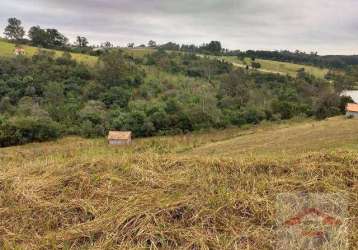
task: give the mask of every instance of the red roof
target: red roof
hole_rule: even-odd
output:
[[[358,104],[350,103],[348,103],[346,107],[346,111],[353,112],[358,112]]]

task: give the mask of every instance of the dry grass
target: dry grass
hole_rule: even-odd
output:
[[[311,148],[312,140],[307,140],[310,136],[300,137],[298,133],[306,131],[305,127],[314,123],[291,124],[292,129],[297,128],[295,138],[302,138],[299,150],[304,149],[306,144],[308,150],[294,158],[286,158],[276,150],[270,156],[247,159],[237,156],[237,151],[232,150],[243,136],[247,144],[251,137],[252,145],[244,144],[254,153],[256,147],[262,152],[264,148],[277,147],[278,143],[282,143],[283,131],[291,132],[287,125],[266,125],[246,130],[234,129],[201,134],[135,140],[133,145],[125,148],[108,146],[104,140],[87,140],[76,138],[67,138],[55,142],[0,149],[0,248],[5,249],[271,249],[275,248],[276,212],[274,202],[277,193],[294,191],[315,192],[338,192],[348,196],[349,228],[351,249],[358,249],[358,152],[355,147],[340,148],[342,143],[337,143],[335,148],[329,147],[324,143]],[[340,119],[317,123],[321,134],[332,134],[331,126],[341,124],[347,137],[356,137],[358,129],[353,120]],[[212,142],[224,140],[222,147],[231,152],[231,158],[220,154],[204,153],[203,148],[214,147]],[[260,142],[267,132],[267,137],[277,134],[272,139],[277,142],[263,147]],[[247,134],[237,138],[235,143],[228,139],[243,133]],[[343,137],[336,133],[331,136],[341,141]],[[284,141],[290,142],[292,138]]]
[[[260,126],[251,130],[245,131],[231,139],[211,144],[205,145],[194,150],[191,154],[208,155],[214,155],[223,157],[246,158],[244,157],[265,158],[270,157],[274,158],[281,154],[285,159],[290,158],[296,158],[305,153],[314,152],[322,152],[322,150],[349,149],[358,150],[358,124],[357,120],[351,119],[347,119],[338,117],[323,121],[312,121],[294,125],[285,123],[272,128]]]

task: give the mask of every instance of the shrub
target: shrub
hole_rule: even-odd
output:
[[[12,117],[11,119],[0,122],[0,145],[1,147],[27,143],[32,142],[40,142],[58,138],[60,135],[60,129],[59,125],[55,122],[48,118],[26,117],[21,116],[19,117]]]

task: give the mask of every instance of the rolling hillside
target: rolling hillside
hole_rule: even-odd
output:
[[[268,157],[273,157],[280,155],[286,159],[296,158],[307,152],[320,152],[323,150],[334,150],[339,149],[358,150],[358,134],[357,121],[341,118],[330,118],[329,120],[321,121],[315,121],[292,125],[286,124],[273,127],[269,127],[264,129],[259,126],[256,129],[245,131],[230,139],[202,146],[190,153],[197,155],[207,155],[219,157],[227,157],[240,158],[251,157],[255,158]]]
[[[0,186],[2,190],[0,202],[0,245],[2,249],[204,249],[274,249],[277,245],[275,231],[277,227],[275,201],[277,194],[283,192],[320,192],[337,193],[347,196],[349,233],[347,237],[351,249],[358,248],[358,169],[356,165],[358,156],[358,131],[357,120],[347,120],[343,118],[334,118],[320,122],[308,121],[261,125],[247,129],[233,129],[188,135],[137,139],[130,147],[109,147],[104,139],[88,140],[72,137],[53,142],[0,149]]]
[[[8,57],[14,55],[15,44],[11,43],[8,42],[2,39],[0,39],[0,56],[4,56]],[[76,53],[71,53],[72,57],[78,61],[78,62],[82,62],[87,64],[90,65],[94,65],[97,61],[97,57],[84,54]],[[138,48],[134,49],[124,48],[123,50],[130,55],[134,57],[142,57],[145,55],[154,51],[153,49],[146,48],[142,49]],[[30,46],[24,45],[20,47],[24,48],[26,57],[27,56],[32,56],[37,53],[38,49],[38,48]],[[63,52],[61,51],[44,49],[50,51],[54,51],[56,56],[61,56]]]
[[[272,73],[287,74],[292,76],[296,76],[298,69],[304,68],[306,72],[315,76],[319,78],[324,78],[328,71],[327,69],[321,69],[317,67],[310,66],[297,64],[257,59],[256,61],[260,63],[261,67],[260,71],[265,72]],[[148,48],[134,48],[136,49],[122,48],[125,52],[134,57],[142,57],[147,54],[153,53],[156,50]],[[15,45],[4,40],[0,40],[0,56],[13,56]],[[97,57],[83,54],[75,53],[71,53],[72,57],[78,61],[91,65],[94,65],[97,61]],[[223,59],[234,64],[234,66],[241,67],[246,67],[246,65],[236,57],[227,56],[225,57],[219,57],[219,59]],[[27,56],[31,56],[35,54],[38,50],[38,48],[24,45],[23,47]],[[60,56],[64,52],[60,51],[52,50],[56,52],[56,56]],[[246,64],[250,65],[250,59],[246,58],[245,61]]]
[[[284,62],[274,61],[270,60],[256,59],[255,61],[261,64],[261,68],[259,70],[266,72],[272,73],[287,74],[294,77],[297,75],[297,71],[303,68],[304,68],[306,72],[313,75],[318,78],[324,78],[327,73],[328,73],[328,69],[322,69],[317,67],[297,64]],[[226,56],[224,57],[219,57],[222,59],[226,61],[230,62],[239,67],[246,67],[246,65],[251,65],[251,59],[247,58],[243,61],[240,61],[237,57],[231,56]]]
[[[5,41],[0,39],[0,56],[7,56],[5,57],[14,56],[15,44],[11,43]],[[97,61],[97,57],[76,53],[71,53],[72,57],[73,58],[77,60],[78,62],[82,62],[90,65],[94,65]],[[38,49],[38,48],[30,46],[24,45],[20,46],[25,50],[25,55],[28,56],[32,56],[37,53]],[[56,56],[60,56],[64,53],[62,51],[54,50],[47,50],[50,51],[54,51]]]

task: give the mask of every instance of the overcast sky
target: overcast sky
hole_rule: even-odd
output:
[[[39,25],[44,28],[56,28],[72,40],[78,35],[86,36],[92,43],[100,43],[107,40],[117,45],[125,45],[130,42],[134,42],[138,45],[152,39],[160,43],[171,41],[188,44],[192,43],[199,44],[213,40],[220,40],[225,48],[242,50],[253,49],[278,50],[282,49],[310,51],[317,51],[321,54],[358,54],[358,0],[210,0],[73,0],[0,0],[0,30],[4,29],[8,17],[16,17],[22,20],[26,29],[34,25]]]

